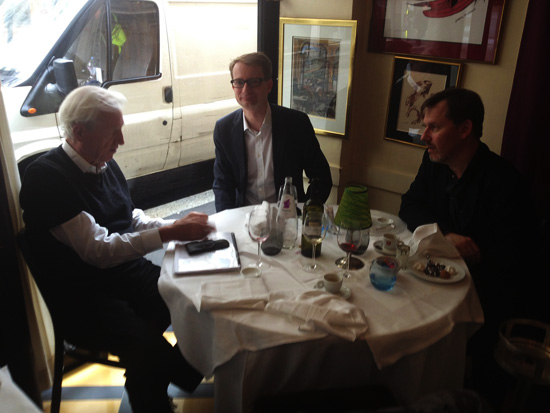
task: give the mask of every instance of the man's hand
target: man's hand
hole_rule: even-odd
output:
[[[449,233],[445,235],[445,238],[453,244],[457,249],[462,258],[468,263],[474,264],[479,262],[481,258],[481,254],[479,248],[475,242],[469,237],[464,236],[454,233]]]
[[[163,243],[174,240],[181,241],[186,241],[202,239],[212,232],[215,228],[208,224],[208,216],[209,215],[197,212],[190,212],[188,215],[175,221],[173,224],[159,228],[159,233]]]

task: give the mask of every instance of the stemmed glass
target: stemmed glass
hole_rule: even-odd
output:
[[[342,222],[338,229],[337,240],[340,249],[347,253],[343,277],[348,278],[351,276],[349,269],[352,253],[358,250],[362,243],[362,233],[360,223],[357,221],[349,221],[345,222]]]
[[[255,208],[250,212],[248,224],[248,231],[252,240],[257,242],[258,246],[258,258],[256,263],[250,265],[248,266],[260,269],[265,269],[269,268],[269,264],[262,262],[261,255],[261,244],[269,238],[271,221],[269,211],[259,208]]]
[[[323,211],[310,211],[305,215],[302,227],[302,233],[312,245],[312,262],[309,264],[305,264],[301,267],[307,272],[311,272],[312,273],[321,271],[323,267],[316,263],[316,254],[315,247],[322,242],[326,235],[329,224],[328,216]]]

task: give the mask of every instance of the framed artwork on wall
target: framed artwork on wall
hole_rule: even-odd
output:
[[[340,20],[280,18],[278,103],[283,106],[299,110],[308,114],[316,133],[341,137],[345,136],[348,119],[350,92],[356,36],[356,20]]]
[[[386,125],[385,139],[396,141],[422,147],[426,146],[420,139],[424,129],[423,118],[420,108],[426,99],[437,92],[452,87],[457,87],[461,72],[462,64],[395,56]]]
[[[505,0],[434,0],[430,1],[408,0],[374,0],[368,47],[370,52],[384,52],[400,54],[425,56],[491,63],[495,62],[497,47]]]

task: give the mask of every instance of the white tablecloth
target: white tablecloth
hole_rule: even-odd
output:
[[[352,291],[349,302],[363,310],[369,327],[364,336],[352,342],[319,330],[308,331],[300,328],[300,322],[268,311],[241,309],[229,309],[199,312],[201,286],[205,283],[242,278],[239,274],[196,276],[175,276],[172,271],[174,244],[168,247],[162,266],[159,289],[171,312],[172,324],[179,346],[187,360],[207,377],[215,375],[215,403],[217,411],[249,411],[255,399],[261,395],[312,388],[378,383],[386,384],[400,402],[407,403],[432,391],[459,388],[462,383],[466,341],[483,321],[482,311],[469,274],[461,281],[453,284],[437,284],[418,279],[408,272],[399,271],[397,285],[389,292],[378,291],[371,286],[368,273],[370,263],[377,255],[372,246],[377,237],[372,237],[368,251],[360,258],[367,264],[344,282]],[[285,250],[275,257],[262,257],[272,266],[261,275],[269,294],[284,291],[302,292],[312,289],[321,276],[304,272],[300,266],[307,261],[298,248]],[[243,267],[256,260],[257,246],[249,237],[245,227],[245,217],[250,207],[223,211],[210,217],[219,231],[235,232]],[[337,247],[336,236],[329,234],[323,243],[321,256],[317,260],[329,272],[337,271],[334,261],[345,254]],[[411,234],[406,230],[398,235],[403,239],[409,239]],[[458,259],[457,264],[468,270],[462,261]]]

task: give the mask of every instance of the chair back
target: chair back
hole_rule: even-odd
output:
[[[58,413],[60,409],[62,384],[62,379],[64,368],[64,356],[69,355],[74,359],[80,362],[89,363],[96,363],[119,368],[124,368],[123,364],[118,361],[110,359],[109,355],[106,351],[102,352],[95,349],[86,349],[81,346],[76,346],[66,341],[63,329],[62,329],[55,313],[52,313],[52,309],[48,303],[47,298],[43,297],[51,317],[53,326],[55,341],[54,372],[50,413]],[[19,248],[30,270],[32,278],[38,286],[38,290],[42,293],[39,283],[35,277],[40,274],[41,268],[32,251],[25,234],[24,228],[16,236],[16,240]],[[47,278],[37,276],[43,280]]]

